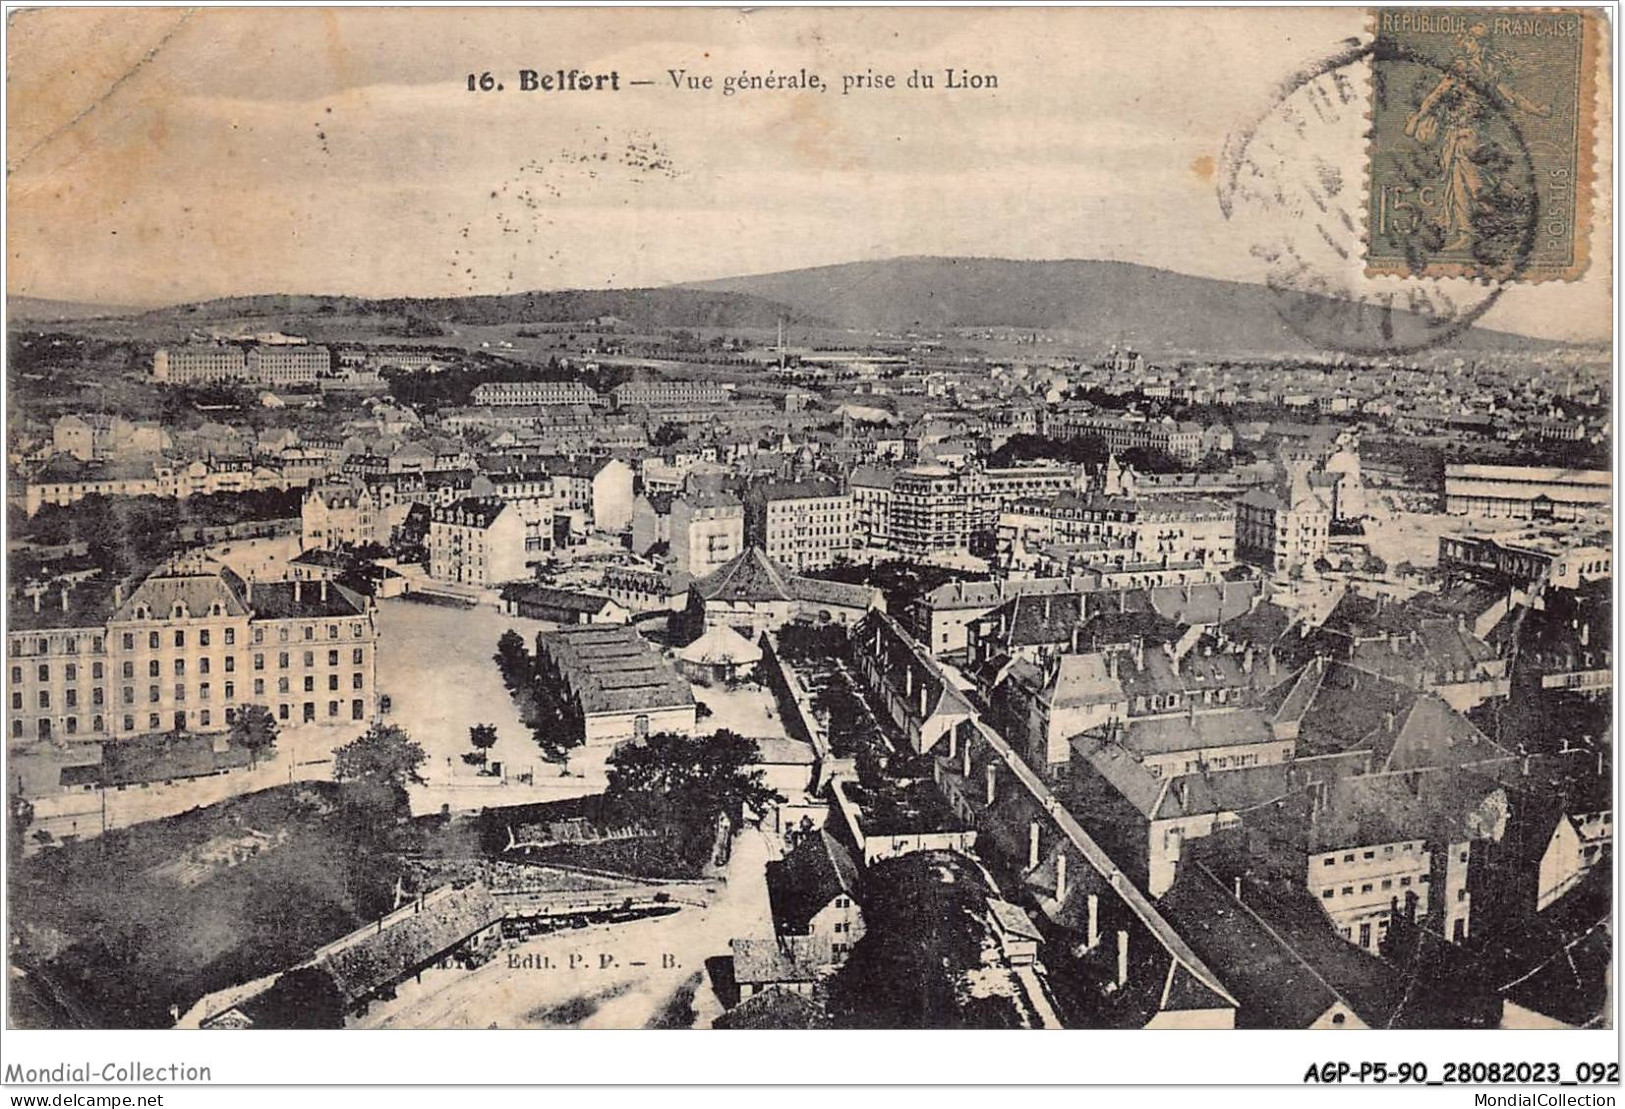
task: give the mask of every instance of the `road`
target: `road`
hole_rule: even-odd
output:
[[[493,961],[471,972],[453,969],[426,973],[422,982],[403,985],[396,1000],[375,1007],[355,1025],[368,1028],[642,1028],[681,1006],[678,992],[693,988],[694,1027],[706,1027],[723,1010],[703,966],[707,958],[727,955],[732,937],[772,935],[764,868],[773,852],[766,835],[753,828],[737,835],[726,875],[709,906],[685,908],[669,916],[615,925],[602,925],[538,936],[502,950]]]

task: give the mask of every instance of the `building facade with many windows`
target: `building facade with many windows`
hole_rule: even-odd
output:
[[[100,740],[174,730],[204,733],[227,731],[243,706],[266,705],[281,722],[334,724],[369,720],[377,713],[376,654],[378,635],[371,600],[332,582],[248,582],[221,565],[194,560],[161,568],[125,595],[121,587],[94,599],[63,594],[59,605],[15,606],[8,646],[8,735],[12,741]]]

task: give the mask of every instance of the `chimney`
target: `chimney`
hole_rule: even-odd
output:
[[[61,610],[65,613],[69,611],[69,591],[66,585],[61,588],[60,595]]]
[[[1582,646],[1588,646],[1590,637],[1590,625],[1588,620],[1581,625],[1579,633],[1579,641]]]
[[[1117,984],[1119,988],[1126,986],[1128,976],[1129,960],[1129,933],[1125,930],[1117,930]]]
[[[321,580],[320,591],[320,601],[327,602],[328,587],[328,583],[325,578]]]
[[[1234,880],[1234,897],[1239,903],[1242,899],[1242,894],[1243,888],[1241,876],[1237,875]]]
[[[1188,782],[1182,777],[1174,781],[1174,787],[1181,809],[1186,809],[1188,801]]]
[[[1058,903],[1065,901],[1067,890],[1067,854],[1064,847],[1056,854],[1056,899]]]
[[[1255,652],[1252,645],[1248,645],[1243,653],[1243,668],[1245,673],[1250,674],[1254,673],[1255,663]]]
[[[1268,672],[1272,677],[1277,675],[1279,663],[1275,652],[1273,648],[1268,652],[1267,659],[1267,668]]]
[[[1531,757],[1526,754],[1522,760],[1522,775],[1526,777],[1529,775],[1531,764]],[[1600,764],[1600,756],[1599,758],[1599,766]]]
[[[1137,637],[1134,644],[1134,651],[1136,670],[1143,672],[1145,668],[1144,657],[1144,644],[1143,637]]]
[[[1029,833],[1028,870],[1034,869],[1039,865],[1040,843],[1040,829],[1037,820],[1030,822]]]
[[[985,804],[991,806],[995,803],[996,796],[997,764],[990,761],[986,768],[985,777]]]
[[[41,611],[41,601],[42,591],[36,590],[32,595],[33,609],[36,614]]]
[[[1092,950],[1099,945],[1099,898],[1097,894],[1091,892],[1087,898],[1087,949]]]
[[[1117,679],[1118,667],[1118,653],[1114,650],[1106,652],[1108,677],[1113,680]]]
[[[302,583],[297,577],[294,581],[294,600],[297,605],[302,602]]]
[[[968,739],[961,749],[962,753],[962,776],[968,778],[971,770],[971,746]]]

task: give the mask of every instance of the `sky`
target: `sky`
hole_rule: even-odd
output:
[[[1226,144],[1266,112],[1279,83],[1363,31],[1363,10],[599,9],[123,9],[14,11],[8,33],[8,294],[142,306],[249,293],[290,292],[389,296],[652,285],[904,255],[1122,259],[1204,276],[1261,281],[1266,270],[1256,248],[1270,230],[1220,211],[1215,178]],[[1611,321],[1607,211],[1599,212],[1587,278],[1508,291],[1483,323],[1556,338],[1606,339]],[[668,70],[712,77],[805,69],[833,86],[827,91],[676,91]],[[519,92],[519,69],[618,72],[621,92]],[[947,90],[946,68],[996,76],[997,89]],[[841,92],[842,75],[894,74],[899,88]],[[1358,134],[1329,140],[1354,180],[1361,173]],[[469,93],[467,76],[490,71],[505,90]],[[937,78],[929,92],[905,87],[915,68]]]

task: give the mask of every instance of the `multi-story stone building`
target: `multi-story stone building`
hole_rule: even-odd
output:
[[[486,382],[473,389],[471,400],[475,406],[541,406],[594,405],[603,403],[601,396],[582,381],[525,381],[521,382]]]
[[[1237,510],[1233,504],[1191,497],[1142,497],[1063,493],[1047,500],[1022,500],[1000,514],[997,539],[1000,552],[1008,557],[1017,544],[1027,548],[1048,544],[1086,544],[1099,546],[1098,562],[1109,565],[1156,563],[1195,564],[1218,569],[1234,563],[1237,543]]]
[[[958,473],[941,466],[919,466],[900,471],[896,476],[891,493],[890,530],[890,547],[906,557],[922,558],[944,554],[961,553],[968,550],[971,535],[967,496]]]
[[[380,542],[380,526],[382,514],[367,487],[359,482],[313,486],[305,495],[301,504],[301,550],[331,550],[346,546],[365,546]]]
[[[847,482],[848,491],[852,502],[854,543],[861,547],[889,548],[891,544],[891,509],[897,471],[888,467],[861,465],[853,470]]]
[[[207,733],[228,731],[239,709],[254,703],[268,707],[282,722],[332,724],[370,719],[377,711],[376,666],[377,631],[371,601],[334,582],[248,582],[224,566],[193,558],[163,567],[126,594],[121,586],[107,592],[87,585],[61,595],[58,605],[13,605],[9,642],[9,735],[13,741],[101,740],[171,730]]]
[[[1063,413],[1051,414],[1046,423],[1047,434],[1060,439],[1099,439],[1114,453],[1136,448],[1158,450],[1184,462],[1191,463],[1199,461],[1203,450],[1204,428],[1195,422],[1178,423],[1167,417],[1159,420],[1137,419],[1093,413]]]
[[[189,345],[175,348],[161,348],[154,353],[153,381],[171,384],[199,384],[243,381],[272,386],[310,384],[333,371],[333,354],[326,346],[299,344],[257,344],[247,347],[230,343]]]
[[[754,485],[744,498],[747,543],[761,547],[772,560],[795,571],[825,567],[851,554],[853,530],[852,498],[831,481],[815,481]]]
[[[616,406],[623,410],[634,407],[669,408],[685,408],[693,406],[721,405],[730,399],[730,390],[722,383],[690,380],[662,380],[653,382],[633,382],[624,384],[612,390]]]
[[[1237,554],[1240,558],[1276,571],[1286,571],[1311,565],[1329,550],[1330,507],[1301,478],[1295,478],[1286,489],[1254,489],[1236,501],[1235,533]]]
[[[520,511],[508,502],[468,497],[449,505],[431,507],[427,541],[429,576],[437,580],[485,588],[529,577],[528,563],[548,548],[540,523],[527,525]]]
[[[676,570],[696,578],[709,576],[745,551],[745,525],[743,504],[732,493],[691,489],[671,502],[669,529],[669,552]]]

